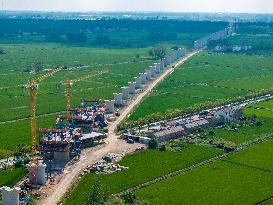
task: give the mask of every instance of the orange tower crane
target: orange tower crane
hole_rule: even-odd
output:
[[[66,96],[67,106],[67,110],[68,112],[71,108],[71,89],[74,83],[81,82],[79,81],[85,80],[89,78],[97,76],[103,74],[108,73],[108,71],[101,71],[97,72],[94,72],[86,76],[81,77],[73,80],[67,80],[66,89]]]
[[[36,94],[38,89],[39,83],[47,78],[60,71],[65,68],[62,66],[60,67],[55,69],[41,76],[37,79],[35,81],[34,76],[35,72],[31,72],[31,77],[30,84],[29,89],[30,87],[30,110],[31,128],[31,133],[32,147],[32,151],[33,159],[37,152],[36,149],[36,133],[37,129],[36,120]]]

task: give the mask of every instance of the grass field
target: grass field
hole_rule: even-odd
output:
[[[272,140],[265,143],[253,146],[238,153],[232,155],[224,160],[215,162],[204,167],[185,173],[164,181],[160,182],[138,191],[136,193],[139,198],[143,200],[147,200],[153,204],[255,204],[273,195],[273,187],[272,183],[273,175],[273,168],[272,164],[273,150],[271,149],[273,145],[273,140]]]
[[[202,108],[202,106],[207,104],[211,105],[227,101],[231,101],[241,96],[251,95],[253,93],[272,88],[273,84],[272,66],[273,60],[271,57],[267,56],[235,54],[220,54],[203,52],[189,60],[182,66],[173,73],[155,88],[154,92],[150,94],[130,116],[127,122],[138,120],[142,118],[147,118],[153,114],[164,116],[174,110],[178,110],[182,111],[189,108],[198,107]]]
[[[5,186],[13,187],[17,182],[21,180],[22,177],[26,175],[27,171],[25,168],[11,168],[13,169],[1,170],[0,173],[0,187]]]
[[[115,193],[145,182],[160,176],[191,165],[212,157],[218,154],[221,154],[222,152],[212,148],[193,145],[187,145],[185,149],[181,151],[171,152],[172,151],[162,152],[154,150],[149,150],[126,156],[119,164],[129,167],[129,169],[124,171],[112,174],[106,175],[98,175],[103,185],[106,185],[111,193]],[[85,204],[88,195],[88,191],[92,186],[95,174],[87,174],[85,176],[71,193],[66,203],[67,204]]]

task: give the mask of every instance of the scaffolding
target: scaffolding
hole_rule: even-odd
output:
[[[37,149],[41,152],[52,152],[56,151],[61,152],[69,152],[70,150],[70,142],[73,138],[73,132],[67,129],[49,129],[41,128],[38,130],[40,133],[42,138]]]

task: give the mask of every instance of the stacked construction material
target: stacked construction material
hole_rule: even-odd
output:
[[[120,157],[124,156],[123,155],[115,154],[111,154],[111,153],[105,156],[99,161],[87,167],[88,170],[97,174],[110,174],[116,172],[122,171],[123,170],[128,169],[128,167],[122,166],[113,162],[117,161]]]

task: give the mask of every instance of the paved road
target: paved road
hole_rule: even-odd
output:
[[[83,172],[87,165],[94,163],[99,160],[104,156],[109,153],[130,153],[134,152],[138,148],[143,145],[137,144],[128,144],[123,140],[118,139],[118,136],[114,133],[119,123],[126,118],[127,115],[133,110],[135,106],[139,104],[144,97],[161,81],[167,76],[174,71],[174,69],[181,65],[187,60],[199,51],[195,51],[188,54],[184,57],[172,67],[162,72],[157,78],[146,85],[144,92],[139,93],[135,95],[132,101],[128,103],[129,105],[125,107],[121,110],[121,115],[113,123],[109,125],[109,131],[107,140],[105,145],[95,148],[91,149],[87,149],[83,151],[81,159],[75,163],[66,167],[61,175],[56,179],[56,183],[53,185],[48,185],[43,187],[42,189],[48,196],[43,198],[37,203],[43,205],[53,205],[58,203],[58,202],[66,192],[75,182],[79,176]]]

